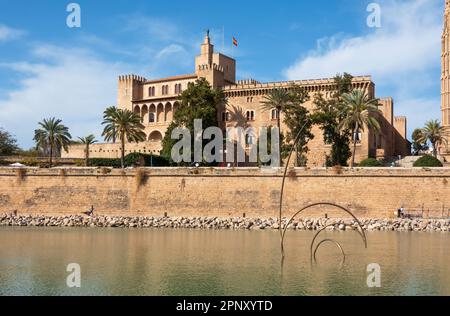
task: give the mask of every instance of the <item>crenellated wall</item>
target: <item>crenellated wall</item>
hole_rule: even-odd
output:
[[[34,169],[22,170],[4,168],[0,170],[0,213],[7,213],[17,211],[21,214],[60,215],[79,214],[94,206],[98,214],[128,216],[161,216],[165,214],[176,217],[198,216],[237,217],[241,216],[266,218],[277,216],[282,176],[281,171],[274,172],[256,169],[161,169],[117,170],[111,171],[107,169],[54,169],[50,170]],[[450,209],[450,169],[435,169],[431,170],[413,169],[316,169],[308,170],[299,169],[290,172],[286,185],[285,207],[284,212],[286,216],[291,215],[304,206],[319,202],[336,203],[348,208],[361,218],[381,218],[392,217],[395,210],[403,206],[406,210],[431,211],[432,216],[439,216]],[[329,208],[319,208],[306,213],[309,217],[322,216],[326,213],[332,216],[345,216]]]

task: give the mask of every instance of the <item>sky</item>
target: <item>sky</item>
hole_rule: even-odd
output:
[[[379,0],[381,27],[369,27],[367,6],[375,1],[357,0],[284,0],[274,1],[258,0],[234,1],[178,0],[164,1],[142,0],[77,0],[81,10],[81,28],[69,28],[66,23],[70,1],[58,0],[0,0],[0,126],[16,136],[21,147],[26,149],[33,146],[33,135],[39,121],[49,117],[61,118],[74,138],[94,133],[100,140],[102,111],[108,106],[116,105],[118,75],[133,73],[151,79],[194,72],[194,58],[198,53],[206,30],[210,29],[216,49],[237,59],[237,79],[255,79],[262,82],[305,79],[328,78],[344,72],[354,75],[371,75],[376,85],[377,97],[393,96],[395,103],[395,114],[408,116],[409,133],[431,119],[440,119],[440,58],[444,0]],[[238,40],[239,47],[232,49],[232,36]]]

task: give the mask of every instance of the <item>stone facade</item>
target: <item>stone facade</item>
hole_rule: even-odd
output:
[[[155,168],[128,170],[117,170],[86,168],[60,169],[22,169],[0,168],[0,214],[17,211],[19,215],[79,215],[94,205],[97,215],[118,216],[156,216],[187,217],[241,217],[245,214],[248,218],[262,218],[277,217],[283,170],[270,171],[254,168],[229,169],[225,168]],[[396,210],[403,206],[405,210],[429,217],[446,217],[450,209],[450,168],[428,169],[377,168],[373,169],[301,169],[290,170],[285,189],[284,216],[291,216],[303,207],[318,202],[335,203],[346,207],[360,218],[392,218]],[[346,217],[344,213],[329,207],[319,207],[306,213],[305,217]]]
[[[442,120],[442,124],[445,129],[446,136],[447,134],[448,145],[450,145],[450,0],[445,0],[444,25],[442,37],[442,50],[441,59],[442,63],[441,74],[441,102]],[[450,146],[443,146],[440,150],[441,155],[446,158],[447,161],[450,161]]]
[[[282,88],[291,89],[294,84],[301,86],[309,92],[311,99],[304,105],[308,110],[313,111],[313,99],[315,94],[321,93],[326,97],[330,97],[335,89],[334,79],[303,80],[284,82],[262,83],[255,80],[248,80],[236,81],[236,63],[234,59],[215,52],[208,34],[201,46],[201,54],[195,58],[195,73],[156,80],[149,80],[135,75],[119,76],[118,107],[122,109],[129,109],[141,115],[148,139],[146,143],[130,147],[132,151],[138,151],[147,152],[150,147],[152,152],[161,150],[161,142],[173,118],[174,113],[179,106],[179,94],[199,78],[205,78],[215,88],[222,89],[228,100],[228,107],[218,109],[218,114],[222,129],[240,124],[235,118],[243,117],[248,127],[253,127],[257,130],[262,127],[276,126],[276,111],[262,111],[261,103],[266,95],[274,88]],[[409,143],[406,139],[406,117],[394,117],[394,103],[391,98],[381,99],[382,107],[382,130],[377,132],[366,129],[362,136],[361,142],[357,145],[356,162],[360,161],[368,157],[387,158],[400,155],[405,156],[409,154]],[[331,146],[324,144],[321,130],[316,126],[312,128],[315,138],[309,143],[308,164],[313,167],[324,166],[327,156],[331,150]],[[370,76],[354,77],[353,84],[354,88],[366,90],[372,99],[376,97],[375,86]],[[106,154],[103,148],[107,147],[115,153],[120,151],[119,145],[111,145],[97,144],[92,146],[91,157],[102,157],[111,156]],[[82,158],[85,150],[75,147],[67,154],[63,154],[64,158]],[[282,126],[282,131],[286,133],[286,126]]]

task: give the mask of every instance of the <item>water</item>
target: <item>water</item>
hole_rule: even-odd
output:
[[[368,233],[369,248],[365,250],[359,236],[353,232],[326,233],[322,238],[333,238],[341,242],[347,255],[346,263],[341,267],[341,254],[333,244],[325,244],[318,252],[318,265],[310,265],[309,246],[314,234],[310,232],[289,232],[287,236],[286,257],[283,270],[280,264],[279,235],[276,231],[207,231],[183,230],[151,230],[0,228],[0,295],[240,295],[250,296],[275,295],[450,295],[450,235],[446,233]],[[71,263],[78,263],[81,267],[81,289],[70,289],[66,286],[67,266]],[[378,263],[382,270],[382,288],[370,289],[367,285],[367,264]]]

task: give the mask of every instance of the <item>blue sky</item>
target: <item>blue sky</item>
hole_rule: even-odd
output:
[[[27,148],[32,146],[33,131],[41,118],[55,116],[62,118],[75,137],[94,133],[100,138],[102,109],[116,103],[117,75],[134,73],[153,78],[193,72],[193,63],[206,29],[210,29],[217,49],[231,55],[231,37],[236,36],[240,47],[232,52],[237,60],[239,79],[253,78],[262,81],[331,77],[337,73],[346,71],[356,75],[372,75],[379,97],[392,96],[396,103],[396,115],[408,115],[410,131],[432,118],[440,118],[440,40],[444,0],[380,0],[382,23],[381,28],[368,28],[366,21],[368,14],[365,7],[373,1],[342,0],[290,1],[228,1],[224,4],[218,1],[80,0],[82,28],[73,29],[66,27],[66,7],[71,1],[55,0],[0,0],[0,125],[16,135],[21,146]],[[225,32],[225,46],[223,46],[223,28]]]

